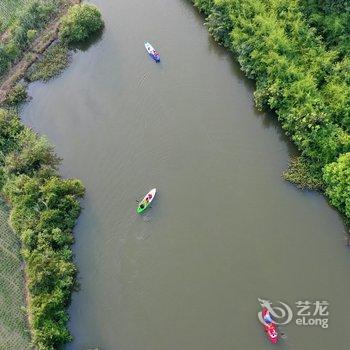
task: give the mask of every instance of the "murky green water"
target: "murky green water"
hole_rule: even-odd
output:
[[[298,327],[294,324],[282,327],[287,336],[276,348],[299,350],[348,349],[350,334],[347,330],[349,321],[350,253],[344,242],[344,228],[340,218],[320,195],[300,191],[280,178],[292,150],[271,116],[259,113],[254,109],[252,97],[253,84],[246,79],[228,54],[211,40],[196,11],[186,0],[100,1],[94,1],[102,9],[106,24],[104,36],[85,52],[77,52],[69,69],[49,84],[36,83],[30,86],[31,101],[22,112],[23,120],[39,132],[48,135],[63,159],[62,174],[82,178],[87,188],[84,210],[76,230],[75,255],[80,270],[81,292],[75,295],[71,309],[71,327],[76,340],[66,349],[81,350],[98,347],[102,350],[197,350],[267,349],[271,348],[257,320],[258,298],[287,302],[295,310],[294,302],[301,300],[329,300],[330,328]],[[143,217],[135,215],[136,200],[152,187],[158,187],[159,194],[151,210]],[[162,53],[162,63],[157,65],[146,56],[143,44],[147,39]]]

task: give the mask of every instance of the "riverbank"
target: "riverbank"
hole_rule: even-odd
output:
[[[69,304],[72,292],[76,285],[76,268],[72,260],[71,246],[73,242],[72,231],[80,212],[80,205],[78,199],[84,195],[84,188],[79,180],[72,179],[64,180],[60,178],[57,170],[59,159],[46,139],[37,135],[27,127],[22,125],[17,115],[12,112],[1,109],[0,114],[0,122],[1,128],[0,141],[2,145],[2,161],[0,165],[1,179],[1,193],[9,202],[11,206],[10,215],[10,225],[21,238],[21,250],[25,263],[25,272],[28,289],[27,300],[27,310],[33,343],[40,349],[52,349],[71,340],[71,336],[67,327],[68,316],[66,308]]]
[[[19,235],[21,242],[21,251],[25,264],[24,268],[25,292],[27,305],[26,312],[33,344],[40,350],[51,350],[73,340],[67,325],[69,318],[67,308],[70,304],[72,292],[77,289],[77,268],[73,262],[72,245],[74,241],[72,232],[81,210],[79,199],[83,197],[85,189],[78,179],[62,179],[58,171],[60,161],[52,146],[45,137],[40,137],[30,128],[23,125],[17,115],[18,105],[26,99],[27,95],[24,84],[16,84],[21,78],[30,81],[51,79],[67,66],[69,45],[76,42],[81,42],[103,27],[101,15],[96,7],[91,5],[80,5],[77,0],[60,1],[53,16],[49,13],[53,2],[43,2],[34,0],[20,13],[18,18],[1,37],[5,51],[2,69],[6,65],[11,69],[3,76],[0,94],[0,145],[1,149],[0,166],[0,193],[10,205],[9,221],[13,231]],[[8,52],[13,47],[25,49],[21,52],[17,51],[16,58],[12,59]],[[21,43],[18,31],[23,31],[27,37]],[[40,26],[34,21],[41,19],[42,14],[45,18]],[[29,36],[34,40],[29,45]],[[28,20],[27,15],[33,16]],[[40,27],[40,32],[35,32]]]
[[[68,11],[71,6],[81,3],[81,0],[63,0],[60,4],[54,15],[45,26],[37,35],[34,41],[31,43],[18,55],[20,58],[14,61],[9,71],[4,73],[0,80],[0,105],[5,102],[7,96],[18,81],[25,77],[27,70],[44,55],[45,52],[54,41],[58,39],[59,24],[62,17],[67,14]],[[3,45],[9,42],[10,29],[7,29],[1,36],[0,41]]]
[[[335,50],[328,49],[320,38],[305,20],[299,1],[278,0],[269,2],[257,0],[240,1],[236,0],[217,1],[209,0],[193,0],[194,5],[206,15],[206,24],[209,31],[217,41],[235,53],[242,69],[248,77],[256,81],[255,101],[258,108],[275,111],[284,130],[300,151],[300,161],[294,161],[286,174],[287,178],[303,187],[312,184],[311,188],[319,190],[326,194],[330,202],[334,206],[349,220],[350,216],[350,138],[350,127],[348,115],[348,98],[350,85],[344,83],[343,77],[349,66],[349,61]]]

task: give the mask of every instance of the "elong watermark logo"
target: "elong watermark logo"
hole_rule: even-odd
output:
[[[268,300],[257,298],[261,306],[269,311],[274,321],[278,325],[285,325],[290,323],[294,319],[295,324],[298,326],[318,326],[324,329],[327,329],[329,325],[329,302],[324,300],[308,301],[310,300],[300,300],[295,302],[295,312],[293,312],[292,307],[287,304],[287,303],[280,301],[274,303]],[[265,325],[265,323],[262,317],[262,313],[260,310],[258,317],[261,323]]]

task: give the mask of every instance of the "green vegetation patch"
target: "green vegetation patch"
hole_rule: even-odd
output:
[[[345,154],[340,156],[336,162],[329,164],[325,167],[324,174],[324,179],[328,186],[326,192],[332,204],[346,214],[346,215],[349,220],[350,216],[350,153]]]
[[[76,43],[84,41],[90,37],[94,33],[102,29],[104,25],[100,12],[96,6],[88,4],[84,4],[80,5],[75,5],[70,8],[65,16],[61,20],[59,32],[59,36],[62,41],[68,43]]]
[[[43,56],[32,68],[28,74],[28,80],[33,81],[38,80],[47,81],[62,72],[67,66],[69,62],[68,49],[65,45],[59,44],[52,46],[45,52]]]
[[[328,46],[306,20],[300,0],[193,0],[194,4],[207,15],[206,24],[216,40],[235,52],[242,69],[248,77],[256,80],[255,98],[258,107],[275,110],[284,131],[296,145],[304,162],[298,161],[286,175],[293,181],[298,179],[304,183],[312,182],[316,179],[323,179],[326,193],[332,203],[349,218],[350,214],[346,203],[350,202],[350,182],[343,169],[350,150],[350,60],[342,55],[334,44]],[[349,1],[344,0],[328,1],[322,3],[328,5],[328,12]],[[346,45],[341,39],[341,48],[347,52]],[[340,18],[339,25],[342,31],[344,21]],[[340,187],[343,194],[337,193]],[[303,2],[308,6],[308,0]]]
[[[350,50],[350,0],[301,0],[302,10],[309,24],[317,29],[318,33],[321,34],[324,39],[325,44],[330,48],[338,50],[343,57],[348,54]]]
[[[11,111],[0,109],[0,167],[1,193],[11,203],[10,224],[21,239],[22,245],[22,255],[24,259],[28,278],[29,299],[28,312],[30,317],[33,342],[39,350],[53,350],[72,339],[67,324],[69,319],[67,308],[71,300],[71,294],[76,286],[76,276],[77,270],[73,262],[71,246],[73,242],[72,231],[80,212],[80,205],[78,199],[84,195],[84,188],[79,180],[71,179],[64,180],[60,178],[57,169],[59,161],[47,139],[39,136],[21,123],[19,117]],[[8,281],[4,288],[12,288]]]
[[[28,96],[25,87],[21,84],[16,84],[9,93],[7,97],[6,96],[5,104],[9,106],[16,106],[26,100]]]
[[[25,305],[24,294],[24,277],[22,269],[22,261],[20,253],[20,244],[18,235],[11,229],[8,223],[9,211],[4,202],[0,199],[0,349],[7,349],[26,350],[31,349],[29,333],[27,329],[26,316],[23,310]]]
[[[324,182],[320,176],[319,172],[313,172],[311,168],[309,163],[304,158],[300,157],[293,157],[290,161],[288,168],[283,173],[283,178],[288,181],[295,184],[298,187],[302,189],[317,190],[322,190],[324,187]]]

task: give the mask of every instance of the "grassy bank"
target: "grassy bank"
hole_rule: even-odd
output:
[[[274,110],[285,132],[299,149],[301,158],[290,168],[289,176],[293,181],[305,186],[309,183],[317,184],[318,188],[326,193],[331,203],[335,206],[349,219],[350,215],[350,146],[350,111],[347,97],[349,93],[347,85],[350,60],[344,59],[339,51],[325,44],[305,18],[301,2],[293,0],[193,0],[194,4],[207,16],[206,23],[209,30],[216,40],[234,52],[243,70],[248,77],[256,81],[255,101],[259,108]]]
[[[18,235],[8,226],[9,209],[1,199],[0,202],[0,316],[0,349],[6,349],[27,350],[31,349],[30,338],[26,319],[26,315],[23,309],[25,305],[24,291],[23,287],[24,283],[24,274],[20,252],[20,241]]]
[[[21,74],[15,70],[10,70],[3,100],[3,108],[0,108],[0,193],[10,205],[10,224],[20,239],[22,256],[24,260],[27,289],[27,305],[26,309],[32,341],[38,350],[53,350],[72,340],[67,324],[69,319],[67,308],[70,303],[72,292],[77,288],[76,279],[77,269],[73,262],[71,246],[74,242],[72,231],[80,212],[79,200],[84,194],[84,188],[80,181],[75,179],[62,180],[57,170],[60,161],[47,139],[38,135],[22,124],[15,111],[18,104],[26,98],[26,92],[24,86],[20,84],[13,86],[21,77],[27,75],[30,80],[48,80],[60,72],[67,64],[67,54],[71,44],[88,39],[90,35],[103,27],[103,22],[97,8],[91,5],[76,5],[69,8],[62,17],[54,19],[50,25],[41,11],[41,6],[50,6],[51,0],[43,1],[28,1],[28,6],[43,15],[43,28],[47,25],[55,30],[49,30],[49,42],[58,39],[54,45],[44,45],[44,50],[32,60],[23,59],[24,65],[19,62]],[[5,48],[14,40],[12,27],[24,29],[12,17],[3,37]],[[0,323],[5,322],[10,314],[12,318],[16,318],[15,309],[0,315]],[[23,46],[20,54],[25,55],[27,47],[31,50],[39,50],[34,40],[33,46]],[[25,32],[34,30],[33,22],[25,28]],[[6,290],[0,292],[0,298],[6,298]],[[38,45],[44,41],[43,37],[38,37]],[[19,15],[28,14],[27,7]],[[7,349],[21,349],[15,346]],[[15,341],[15,333],[10,340]],[[46,27],[41,35],[45,36]],[[57,12],[50,11],[50,16]],[[11,283],[10,279],[3,285]],[[68,3],[78,2],[74,0]]]

